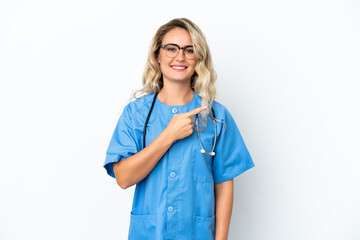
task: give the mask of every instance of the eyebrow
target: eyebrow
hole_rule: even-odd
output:
[[[169,44],[176,45],[180,47],[182,47],[175,43],[165,43],[167,44],[163,44],[161,45],[165,45]],[[193,47],[193,45],[186,45],[183,47]]]

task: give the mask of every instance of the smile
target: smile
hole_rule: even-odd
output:
[[[185,66],[171,66],[172,69],[176,71],[183,71],[188,68]]]

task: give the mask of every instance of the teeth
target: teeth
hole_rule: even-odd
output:
[[[179,69],[185,69],[187,67],[178,67],[172,66],[172,68]]]

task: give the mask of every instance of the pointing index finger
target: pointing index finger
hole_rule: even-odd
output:
[[[192,110],[186,113],[184,113],[185,115],[189,117],[197,114],[201,112],[202,111],[207,109],[207,106],[201,106],[203,107],[199,107]]]

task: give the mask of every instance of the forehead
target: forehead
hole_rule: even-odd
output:
[[[182,28],[175,28],[171,30],[166,34],[165,35],[162,41],[162,45],[170,43],[174,43],[180,45],[178,46],[192,45],[192,41],[190,35],[187,30],[186,30]]]

